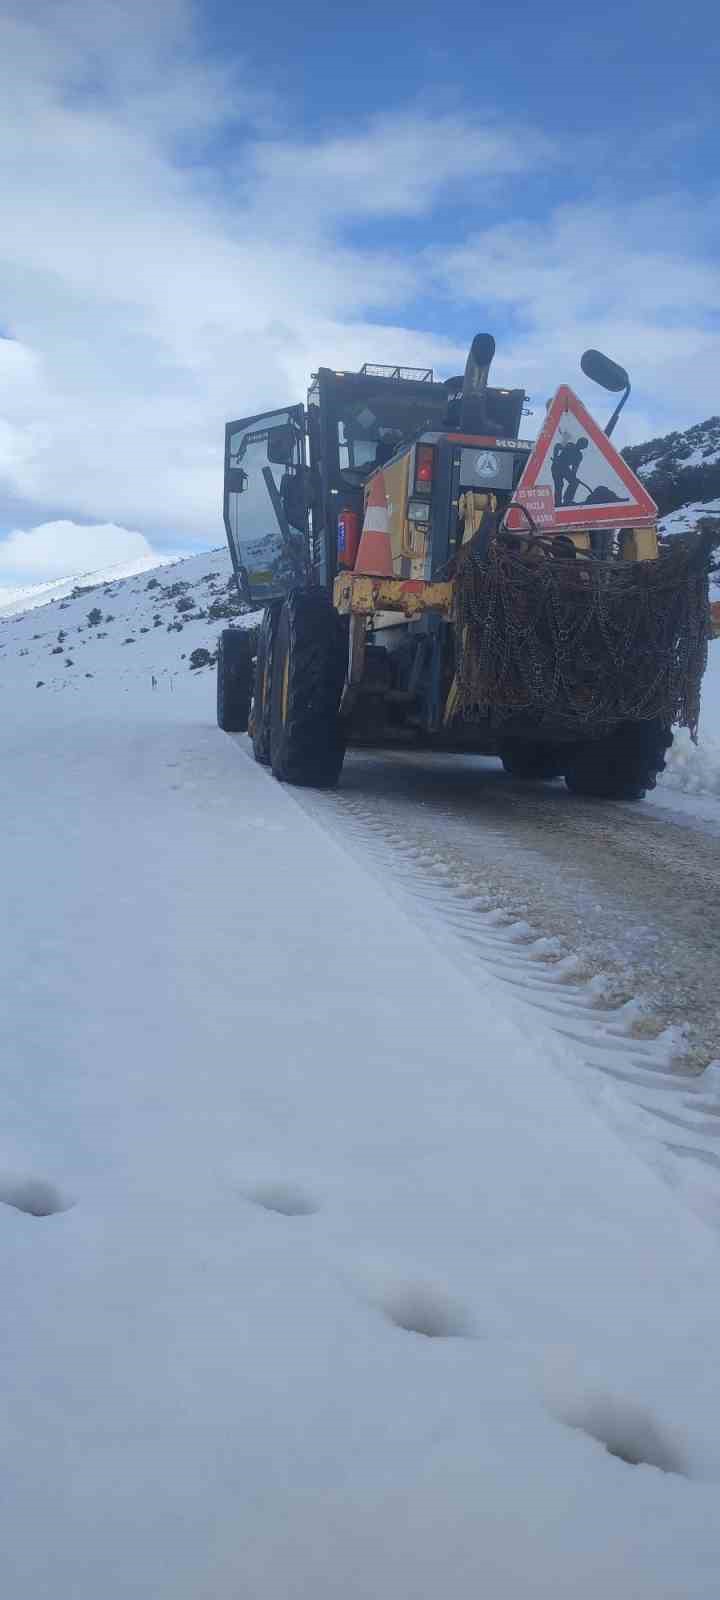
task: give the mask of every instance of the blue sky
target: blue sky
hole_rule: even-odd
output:
[[[404,3],[333,9],[317,3],[244,6],[217,0],[29,0],[6,0],[0,24],[5,210],[0,249],[0,507],[0,588],[87,568],[88,527],[97,527],[98,565],[138,552],[140,540],[166,551],[218,543],[222,431],[224,417],[301,397],[313,366],[390,359],[457,370],[472,333],[486,326],[497,335],[497,379],[526,385],[537,409],[560,381],[573,382],[602,416],[605,399],[581,381],[576,363],[585,344],[598,344],[631,368],[634,384],[624,439],[687,425],[719,410],[716,91],[720,34],[709,7],[527,5],[499,8]]]

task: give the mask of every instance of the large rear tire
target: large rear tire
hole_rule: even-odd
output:
[[[273,648],[280,608],[277,604],[266,608],[258,635],[253,698],[249,725],[252,739],[255,760],[260,764],[270,765],[270,732]]]
[[[245,630],[235,628],[223,630],[219,638],[217,661],[217,720],[219,728],[228,732],[246,732],[248,725],[252,680],[252,660],[249,635]]]
[[[524,743],[518,740],[501,744],[499,752],[505,772],[513,778],[525,780],[549,781],[563,775],[566,757],[561,747],[548,744],[534,743]]]
[[[626,723],[604,738],[575,747],[565,772],[566,786],[575,794],[614,800],[637,801],[656,786],[657,776],[666,768],[665,756],[673,741],[672,730],[658,719],[642,723]]]
[[[345,675],[346,653],[345,635],[339,618],[324,590],[292,591],[280,611],[273,647],[272,690],[270,725],[270,758],[274,776],[282,781],[303,786],[332,787],[339,778],[345,753],[346,735],[338,710]]]

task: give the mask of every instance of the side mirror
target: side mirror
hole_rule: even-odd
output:
[[[248,481],[248,473],[241,467],[228,468],[226,475],[226,482],[228,493],[240,494],[246,490]]]
[[[304,471],[290,476],[285,476],[280,488],[280,495],[288,523],[294,529],[305,529],[307,513],[307,497]]]
[[[293,458],[295,443],[295,434],[291,424],[283,424],[270,430],[268,434],[267,445],[267,458],[270,463],[281,465],[289,465]]]
[[[630,382],[627,372],[623,368],[599,351],[594,349],[588,349],[582,356],[580,364],[583,372],[588,378],[612,393],[617,393],[630,388]]]

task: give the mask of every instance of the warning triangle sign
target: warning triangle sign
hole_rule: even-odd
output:
[[[647,491],[572,390],[564,385],[559,388],[551,404],[542,429],[513,496],[514,505],[506,513],[505,524],[512,531],[528,531],[529,523],[519,506],[525,506],[539,532],[556,532],[571,528],[634,526],[655,522],[658,509]]]

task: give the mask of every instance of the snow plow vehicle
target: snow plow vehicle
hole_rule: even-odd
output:
[[[250,731],[255,757],[281,781],[317,787],[337,782],[348,744],[496,754],[512,776],[536,780],[562,777],[575,793],[625,800],[640,799],[663,768],[675,724],[697,733],[702,679],[711,629],[707,571],[718,536],[710,529],[665,541],[657,533],[657,506],[609,439],[631,387],[626,371],[597,350],[584,352],[583,373],[621,398],[603,431],[569,387],[558,388],[536,442],[521,438],[525,390],[488,386],[495,345],[489,333],[474,338],[463,375],[439,383],[430,370],[365,364],[358,373],[322,368],[313,376],[306,402],[227,423],[225,447],[224,522],[239,594],[263,616],[256,636],[238,626],[223,630],[217,652],[218,723],[226,732]]]

